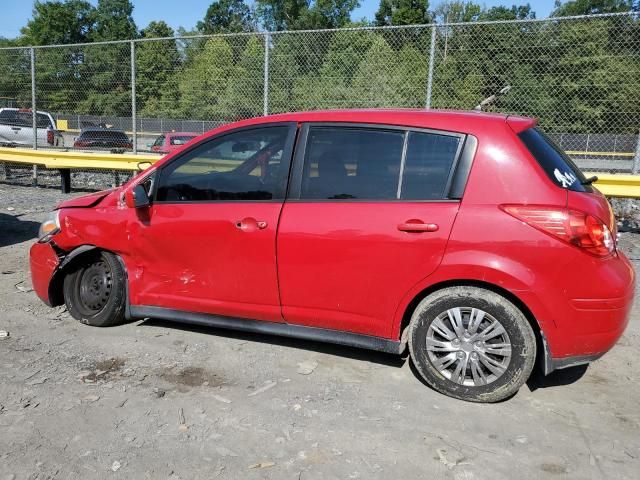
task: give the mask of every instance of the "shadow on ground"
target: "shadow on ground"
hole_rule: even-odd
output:
[[[588,365],[581,365],[558,370],[557,370],[546,376],[542,372],[539,368],[534,369],[534,371],[527,382],[527,385],[532,392],[538,389],[568,385],[576,382],[584,376],[588,368]]]
[[[39,223],[25,220],[20,220],[19,216],[9,215],[11,214],[0,213],[0,247],[3,247],[24,242],[25,240],[36,239],[39,227]]]
[[[248,341],[294,348],[374,363],[399,368],[404,365],[406,357],[368,350],[315,341],[298,339],[274,335],[262,334],[210,327],[186,324],[156,319],[145,319],[138,326],[147,326],[168,328]]]

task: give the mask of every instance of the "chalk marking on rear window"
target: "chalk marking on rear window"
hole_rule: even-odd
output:
[[[577,177],[572,173],[568,172],[561,173],[557,167],[554,171],[554,175],[557,181],[561,184],[563,188],[567,188],[577,181]]]

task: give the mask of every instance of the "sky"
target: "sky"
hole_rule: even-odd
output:
[[[152,20],[163,20],[176,30],[181,26],[189,30],[195,27],[196,23],[204,17],[206,11],[212,0],[133,0],[134,8],[133,16],[138,28],[143,28]],[[0,9],[2,13],[0,17],[0,37],[14,38],[19,35],[21,27],[25,25],[31,17],[33,0],[0,0]],[[379,0],[360,0],[361,6],[352,13],[352,20],[359,20],[363,17],[372,20],[379,4]],[[547,17],[554,7],[554,0],[528,0],[539,19]],[[489,7],[502,4],[510,5],[514,3],[521,4],[528,1],[508,0],[504,1],[496,0],[478,1]],[[431,8],[437,7],[437,1],[431,0]],[[94,5],[98,0],[90,0]]]

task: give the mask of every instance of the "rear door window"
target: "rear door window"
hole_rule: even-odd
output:
[[[518,136],[549,177],[556,185],[569,190],[580,192],[592,192],[594,188],[590,185],[585,185],[586,177],[574,163],[554,141],[538,128],[532,128],[519,133]]]
[[[310,126],[307,139],[302,176],[301,199],[359,200],[404,200],[413,201],[446,199],[450,180],[463,136],[457,134],[437,133],[396,129],[336,126]]]
[[[333,127],[311,127],[308,136],[303,176],[301,199],[396,199],[404,142],[404,132],[400,131],[359,128]]]

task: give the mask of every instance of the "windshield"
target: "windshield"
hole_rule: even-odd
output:
[[[594,188],[590,185],[585,185],[586,177],[575,164],[557,144],[538,128],[530,128],[518,134],[519,137],[549,177],[556,185],[569,190],[580,192],[592,192]]]

